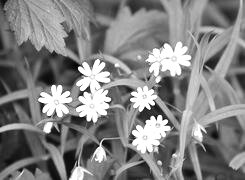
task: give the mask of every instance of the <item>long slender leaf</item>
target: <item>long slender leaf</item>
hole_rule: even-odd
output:
[[[49,152],[54,163],[59,173],[61,180],[67,180],[67,175],[64,161],[60,152],[55,146],[51,144],[44,141],[43,142],[43,143],[46,148]]]
[[[202,179],[202,174],[199,160],[197,152],[197,148],[196,148],[195,144],[192,143],[188,148],[190,156],[194,169],[196,176],[197,176],[197,180],[202,180],[203,178]]]
[[[122,173],[130,168],[131,168],[140,164],[144,162],[145,161],[136,161],[138,162],[133,162],[125,164],[118,169],[117,168],[116,174],[114,178],[114,180],[117,180],[121,173]]]
[[[1,133],[9,131],[18,130],[25,130],[38,133],[38,134],[45,135],[45,133],[41,130],[35,126],[29,124],[21,123],[14,123],[6,125],[0,127],[0,133]]]
[[[241,115],[241,114],[245,114],[245,104],[239,104],[237,105],[231,105],[223,107],[207,114],[201,118],[200,118],[199,122],[204,126],[221,120],[227,118],[234,116]]]
[[[28,90],[26,89],[22,90],[18,90],[14,92],[10,92],[10,93],[4,96],[0,97],[0,105],[1,105],[12,102],[18,100],[28,98]],[[37,87],[36,90],[37,92],[41,92],[41,88],[39,87]]]

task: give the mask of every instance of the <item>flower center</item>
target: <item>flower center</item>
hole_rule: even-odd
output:
[[[155,127],[158,128],[160,128],[160,123],[156,123]]]
[[[92,74],[90,77],[90,79],[93,79],[91,80],[95,79],[95,75]]]
[[[55,99],[54,102],[55,105],[59,105],[59,100]]]
[[[94,104],[90,104],[90,106],[88,106],[92,109],[95,107]]]
[[[143,135],[142,138],[143,140],[147,140],[148,139],[147,135]]]
[[[143,99],[146,99],[147,97],[146,93],[145,95],[144,93],[142,96]]]
[[[177,57],[176,56],[172,56],[171,59],[174,63],[175,62],[177,61]]]

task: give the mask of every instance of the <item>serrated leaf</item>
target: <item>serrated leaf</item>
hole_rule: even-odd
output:
[[[114,160],[113,159],[109,159],[100,163],[97,162],[93,160],[92,162],[91,159],[88,159],[87,162],[87,167],[88,171],[90,171],[93,175],[94,176],[88,175],[87,176],[85,179],[90,180],[101,180],[105,179],[105,177],[107,173],[110,169],[114,162]]]
[[[124,7],[119,13],[116,19],[111,24],[109,28],[106,33],[105,46],[105,52],[109,53],[110,54],[114,54],[118,52],[126,43],[134,42],[140,38],[144,37],[153,33],[157,30],[162,23],[166,17],[164,13],[155,10],[147,11],[144,9],[142,9],[138,11],[134,14],[133,15],[128,7]]]
[[[60,12],[54,7],[56,7],[52,0],[47,0],[43,1],[37,0],[8,0],[4,7],[6,14],[8,20],[10,24],[10,28],[14,31],[18,45],[20,45],[29,39],[38,51],[44,46],[51,52],[55,51],[59,54],[66,56],[65,42],[64,39],[67,35],[62,26],[61,23],[64,22],[64,18]]]
[[[58,8],[65,18],[65,23],[67,24],[68,30],[69,31],[74,30],[77,36],[81,36],[86,39],[89,39],[88,23],[88,19],[87,18],[91,16],[89,11],[89,7],[85,0],[80,1],[76,0],[54,0],[54,1]]]
[[[19,174],[14,180],[35,180],[35,178],[31,172],[25,169],[20,173]]]
[[[43,155],[45,156],[31,157],[19,160],[8,166],[0,172],[0,178],[1,180],[3,179],[15,171],[19,169],[27,166],[41,161],[46,159],[47,157],[47,155]]]
[[[234,158],[230,161],[229,166],[235,170],[237,170],[242,166],[245,164],[245,152],[243,152],[238,154],[234,157],[232,157]]]

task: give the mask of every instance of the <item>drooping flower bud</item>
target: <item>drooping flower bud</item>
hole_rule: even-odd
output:
[[[193,125],[192,133],[192,137],[197,141],[201,143],[203,140],[203,136],[202,131],[206,133],[207,133],[204,127],[198,123],[196,121],[194,127]]]
[[[53,126],[53,122],[48,122],[44,124],[43,131],[47,134],[49,134],[51,131]]]
[[[91,161],[94,159],[96,159],[94,160],[100,163],[105,160],[106,160],[106,153],[104,149],[103,150],[102,146],[99,146],[95,151],[93,154]]]

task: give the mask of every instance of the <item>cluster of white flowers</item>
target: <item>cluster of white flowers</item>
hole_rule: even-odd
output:
[[[79,114],[80,118],[86,116],[87,121],[91,121],[91,120],[95,123],[101,115],[107,115],[107,109],[109,108],[109,104],[107,104],[111,101],[111,97],[107,97],[108,91],[101,88],[99,82],[106,83],[110,82],[110,78],[107,77],[111,74],[106,71],[102,71],[106,65],[103,61],[102,64],[98,58],[94,63],[92,69],[90,68],[88,63],[84,61],[83,65],[78,67],[79,72],[80,72],[85,76],[80,80],[78,81],[76,85],[79,86],[81,91],[83,91],[90,87],[90,93],[84,91],[83,96],[77,97],[82,104],[75,109]],[[71,103],[72,99],[70,96],[70,91],[66,91],[62,94],[63,88],[61,85],[55,86],[57,85],[51,85],[51,95],[45,92],[41,92],[40,95],[41,97],[37,100],[41,103],[45,104],[42,110],[42,112],[47,114],[47,116],[52,116],[56,112],[57,116],[61,118],[64,114],[68,114],[69,110],[66,104]],[[54,123],[49,122],[44,125],[43,131],[49,134]]]
[[[163,72],[169,70],[171,76],[181,75],[182,70],[180,65],[184,66],[188,66],[187,67],[191,65],[190,61],[192,56],[184,54],[187,52],[188,48],[185,46],[180,42],[178,42],[175,47],[173,51],[173,48],[167,43],[165,43],[163,47],[159,49],[155,48],[146,60],[150,65],[149,72],[154,74],[155,77],[158,77],[161,71]]]
[[[166,137],[166,132],[171,130],[170,126],[167,125],[168,121],[167,119],[163,120],[163,117],[160,115],[158,115],[156,119],[154,116],[151,116],[149,120],[146,120],[146,125],[145,123],[144,129],[142,126],[138,125],[136,126],[136,130],[133,130],[132,133],[135,137],[135,138],[132,143],[133,145],[137,147],[137,151],[138,149],[141,153],[145,153],[147,149],[148,152],[153,152],[154,148],[154,147],[158,147],[160,144],[160,139]]]
[[[101,88],[101,83],[108,83],[111,81],[109,77],[111,72],[103,71],[106,64],[98,59],[95,59],[92,69],[87,62],[83,62],[81,66],[78,67],[78,71],[82,74],[82,78],[75,83],[83,93],[83,95],[78,97],[80,104],[75,109],[79,114],[80,117],[85,117],[88,122],[92,121],[96,123],[99,117],[107,115],[107,112],[111,98],[107,96],[109,91]],[[171,76],[181,75],[181,66],[190,66],[191,56],[186,54],[188,48],[179,41],[173,49],[169,44],[165,43],[162,48],[158,49],[157,48],[153,49],[146,60],[150,65],[149,70],[155,77],[156,83],[160,83],[161,79],[160,72],[169,71]],[[149,120],[146,120],[144,127],[137,125],[135,130],[131,131],[135,138],[132,142],[132,145],[137,147],[135,148],[142,153],[151,152],[157,152],[162,138],[166,138],[166,132],[170,131],[171,127],[167,125],[169,120],[163,118],[160,114],[157,117],[151,116]],[[51,85],[51,95],[45,92],[41,92],[38,101],[45,104],[42,110],[42,112],[47,114],[47,116],[52,116],[55,112],[60,119],[65,114],[69,114],[69,109],[67,105],[72,102],[69,91],[62,92],[64,88],[60,85]],[[145,86],[136,88],[136,91],[131,92],[132,97],[130,99],[131,103],[133,103],[133,108],[137,109],[141,113],[145,108],[149,110],[155,105],[155,100],[158,98],[154,91],[146,85]],[[83,180],[85,172],[92,175],[89,171],[78,165],[74,170],[69,180]],[[102,146],[103,139],[91,158],[100,163],[106,159],[106,153]],[[202,131],[207,132],[200,124],[196,123],[193,128],[192,134],[193,138],[200,142],[203,140]],[[47,122],[44,126],[43,132],[50,133],[54,123],[52,122]],[[115,64],[115,68],[119,68],[119,64]],[[85,91],[89,88],[89,92]]]

